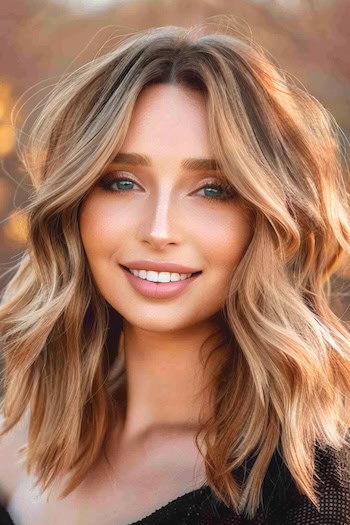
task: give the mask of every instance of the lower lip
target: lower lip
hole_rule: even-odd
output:
[[[174,297],[178,295],[194,282],[200,274],[196,274],[189,278],[183,280],[166,283],[155,283],[138,277],[121,267],[133,288],[144,296],[149,298],[162,299]]]

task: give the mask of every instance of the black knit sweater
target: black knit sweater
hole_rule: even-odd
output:
[[[257,513],[252,520],[240,516],[232,509],[219,502],[207,485],[178,497],[146,517],[130,525],[350,525],[350,449],[346,446],[340,451],[335,451],[329,448],[322,450],[316,447],[315,454],[316,479],[316,488],[320,503],[320,508],[319,512],[306,496],[299,493],[279,453],[275,452],[264,480],[262,500]],[[252,455],[244,464],[233,473],[240,483],[246,478],[253,463]],[[13,525],[11,518],[4,508],[0,506],[0,525]]]

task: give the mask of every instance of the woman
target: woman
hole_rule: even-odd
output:
[[[21,158],[36,187],[26,209],[28,220],[28,247],[3,295],[0,313],[4,375],[3,420],[0,456],[3,471],[0,475],[3,512],[17,524],[184,524],[345,524],[350,517],[349,448],[350,334],[331,310],[329,279],[350,252],[350,216],[341,149],[334,120],[316,100],[296,86],[250,41],[197,26],[197,30],[168,26],[142,31],[125,39],[115,50],[85,65],[59,83],[44,106]]]

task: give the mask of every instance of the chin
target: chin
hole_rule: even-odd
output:
[[[133,327],[143,330],[151,332],[166,333],[179,331],[188,329],[199,321],[194,319],[193,320],[192,324],[187,314],[182,310],[181,315],[173,308],[169,315],[160,316],[159,312],[151,314],[150,312],[146,313],[141,313],[140,316],[123,316],[126,323]]]

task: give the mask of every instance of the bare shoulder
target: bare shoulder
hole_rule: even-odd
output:
[[[22,470],[20,463],[20,454],[18,453],[18,449],[27,442],[28,422],[27,413],[17,424],[8,432],[0,437],[0,463],[1,467],[0,472],[0,504],[6,507],[15,487],[17,477]],[[3,414],[0,413],[0,431],[2,431],[4,427],[4,419]]]

